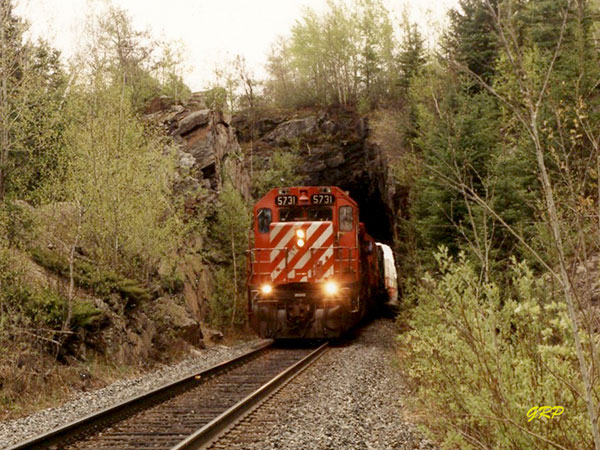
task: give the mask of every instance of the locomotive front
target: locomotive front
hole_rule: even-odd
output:
[[[344,192],[336,187],[292,187],[273,189],[254,206],[254,246],[250,248],[248,262],[248,303],[251,327],[262,337],[285,338],[314,338],[337,337],[356,323],[364,313],[364,306],[361,302],[360,245],[357,204]]]

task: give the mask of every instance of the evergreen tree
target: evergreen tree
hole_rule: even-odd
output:
[[[416,24],[411,24],[405,21],[404,28],[404,32],[401,49],[398,58],[398,63],[401,76],[398,83],[403,90],[408,90],[412,79],[415,77],[426,63],[426,57],[424,45],[424,40]]]
[[[458,9],[449,10],[450,28],[446,37],[449,56],[464,65],[475,74],[483,78],[486,82],[490,82],[493,78],[498,50],[497,38],[495,33],[493,19],[488,9],[488,5],[495,9],[498,9],[498,0],[460,0]]]

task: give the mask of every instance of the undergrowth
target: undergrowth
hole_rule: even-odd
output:
[[[408,325],[410,330],[400,335],[401,350],[408,377],[416,390],[415,409],[421,412],[422,421],[434,438],[446,448],[593,448],[581,380],[565,303],[546,277],[535,276],[526,265],[514,262],[510,268],[512,279],[508,286],[482,282],[471,264],[462,256],[455,260],[443,251],[436,256],[440,276],[426,275],[410,294],[415,305],[409,313]],[[533,406],[563,406],[564,414],[550,419],[543,417],[529,421],[527,414]]]
[[[130,279],[123,277],[112,271],[100,268],[92,263],[76,258],[74,262],[74,280],[77,285],[85,289],[90,289],[95,295],[108,300],[112,294],[118,294],[123,301],[125,307],[130,308],[140,304],[140,303],[151,299],[152,295],[148,289],[135,280]],[[69,279],[69,263],[67,259],[56,252],[44,249],[36,248],[31,253],[34,260],[39,264],[49,270],[65,278]]]
[[[0,417],[13,414],[23,407],[26,411],[28,402],[37,402],[44,387],[61,385],[62,378],[74,378],[69,375],[73,370],[57,362],[65,362],[73,357],[74,351],[85,338],[87,332],[91,332],[101,326],[104,316],[90,301],[75,297],[71,303],[71,315],[68,321],[68,299],[58,291],[54,290],[50,287],[34,283],[28,278],[26,261],[21,253],[0,246]],[[61,392],[53,392],[55,396],[61,396]]]

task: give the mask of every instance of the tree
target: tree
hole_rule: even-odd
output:
[[[286,151],[280,150],[275,150],[272,155],[268,167],[255,171],[255,176],[252,180],[252,194],[253,198],[258,199],[262,197],[270,190],[279,186],[292,186],[297,185],[302,181],[302,177],[299,173],[298,169],[303,161],[298,153],[297,146]]]
[[[494,74],[496,60],[498,53],[498,46],[493,19],[489,13],[486,0],[459,0],[459,9],[453,9],[449,10],[450,28],[446,38],[450,57],[459,61],[484,80],[489,83]],[[497,0],[493,0],[490,4],[495,11],[498,6]]]
[[[56,178],[61,179],[64,173],[64,132],[66,125],[65,108],[69,85],[69,80],[60,61],[60,53],[45,42],[41,41],[31,47],[31,59],[30,76],[33,80],[29,85],[27,108],[27,114],[23,114],[19,126],[20,131],[19,151],[12,155],[10,166],[11,175],[6,186],[9,195],[21,197],[35,204],[41,203],[47,196]]]
[[[31,47],[23,44],[23,35],[27,26],[18,18],[14,16],[12,2],[8,0],[0,0],[0,7],[0,202],[6,196],[11,170],[11,156],[23,151],[22,142],[24,131],[22,125],[29,112],[28,107],[34,75],[32,68],[32,62]]]
[[[373,105],[377,104],[390,90],[396,77],[395,51],[397,46],[389,12],[380,0],[357,0],[354,13],[359,32],[359,68],[361,73],[363,96]]]
[[[274,96],[277,103],[289,106],[324,105],[356,105],[359,100],[368,103],[369,108],[389,94],[396,76],[397,66],[395,56],[397,45],[389,15],[381,0],[358,0],[350,6],[342,0],[328,0],[328,10],[321,16],[309,8],[292,28],[290,37],[279,42],[274,46],[268,65],[271,78],[267,90]]]
[[[121,86],[123,96],[129,95],[135,112],[141,112],[149,100],[166,93],[171,93],[182,98],[189,95],[189,88],[183,83],[179,72],[181,64],[181,52],[167,43],[161,43],[152,38],[149,32],[134,29],[130,18],[125,10],[110,6],[105,14],[93,18],[86,26],[89,38],[86,54],[94,56],[82,59],[81,64],[84,68],[84,75],[106,77],[114,84]]]
[[[401,75],[398,84],[405,90],[409,89],[412,79],[416,76],[426,63],[424,40],[416,24],[411,24],[405,19],[404,26],[404,32],[401,46],[401,50],[398,56],[398,62],[399,70]]]
[[[579,30],[575,35],[584,43],[586,39],[585,21],[581,21],[582,13],[573,15],[573,2],[567,0],[560,5],[558,35],[543,33],[549,44],[547,48],[535,39],[523,42],[517,25],[522,22],[523,10],[509,1],[497,6],[490,0],[484,4],[498,34],[500,51],[498,79],[494,85],[489,84],[482,76],[464,65],[457,64],[503,105],[510,128],[508,134],[512,140],[527,140],[526,148],[535,160],[543,201],[542,215],[549,234],[545,244],[549,249],[545,252],[537,252],[518,231],[511,227],[486,200],[465,183],[445,177],[448,182],[467,194],[467,198],[486,210],[519,240],[560,286],[568,315],[580,377],[575,388],[569,384],[585,401],[592,438],[596,449],[600,449],[600,434],[598,430],[597,394],[594,388],[599,376],[595,367],[597,334],[593,321],[593,309],[576,286],[574,269],[569,257],[582,262],[584,230],[588,228],[589,216],[584,213],[587,209],[578,196],[579,192],[572,187],[578,172],[571,172],[571,160],[576,156],[572,151],[584,136],[578,130],[589,118],[579,113],[572,129],[564,119],[565,110],[555,110],[556,125],[549,125],[543,118],[553,108],[551,83],[565,74],[559,70],[562,59],[569,59],[567,39],[573,29]],[[596,138],[586,133],[591,142],[591,159],[598,158]],[[579,77],[570,79],[576,90],[584,73],[579,66]],[[580,174],[584,176],[582,187],[591,169],[589,165]],[[550,138],[555,132],[561,136],[555,145]],[[576,2],[579,13],[586,8],[584,2]],[[571,104],[569,109],[582,111],[579,106]],[[579,243],[573,247],[568,242],[578,239]],[[547,6],[544,2],[532,3],[536,6]],[[534,26],[531,30],[533,37],[537,30]],[[571,230],[577,230],[573,240]]]
[[[172,190],[175,173],[174,150],[160,128],[139,117],[139,107],[147,98],[144,86],[159,85],[157,80],[146,82],[152,77],[146,66],[149,53],[142,41],[146,36],[132,30],[129,20],[123,11],[110,9],[107,15],[98,19],[86,52],[79,57],[83,71],[75,74],[68,105],[68,126],[65,132],[67,169],[64,182],[59,182],[55,192],[58,197],[76,205],[76,216],[80,218],[81,240],[90,245],[93,258],[100,265],[131,276],[142,274],[147,281],[155,271],[160,261],[173,255],[177,249],[183,232],[178,216]]]
[[[215,293],[219,298],[215,297],[211,303],[211,316],[213,322],[222,325],[226,324],[225,315],[230,314],[229,323],[233,327],[239,319],[239,306],[240,294],[245,282],[245,273],[241,263],[244,259],[245,251],[247,247],[250,222],[250,214],[247,205],[240,192],[235,189],[230,182],[226,182],[219,196],[219,202],[215,223],[213,227],[213,235],[217,243],[225,264],[217,272],[217,288]]]
[[[94,84],[86,88],[81,86],[74,92],[69,106],[70,124],[66,132],[69,165],[61,196],[77,205],[78,215],[82,215],[83,238],[94,245],[94,256],[101,265],[133,274],[140,269],[147,279],[160,260],[176,248],[179,232],[176,211],[172,210],[171,192],[174,173],[174,160],[165,137],[156,129],[136,117],[129,99],[122,100],[121,86],[104,85],[97,78]]]
[[[246,110],[250,124],[250,152],[249,156],[250,166],[250,179],[253,179],[254,173],[254,163],[253,165],[255,139],[257,138],[256,131],[256,125],[258,118],[259,97],[257,91],[258,87],[258,83],[253,74],[247,66],[245,58],[238,55],[235,60],[234,66],[239,78],[243,93],[240,97],[239,103],[241,108]]]

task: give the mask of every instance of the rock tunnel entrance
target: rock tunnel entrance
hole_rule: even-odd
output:
[[[385,200],[385,194],[381,192],[379,186],[373,186],[373,180],[370,179],[369,173],[363,172],[359,178],[342,180],[331,177],[324,171],[318,180],[312,180],[308,184],[312,185],[337,186],[349,193],[350,197],[356,201],[359,207],[360,221],[364,223],[367,231],[375,240],[389,245],[393,247],[394,241],[394,234],[393,232],[394,220],[390,207]]]
[[[371,142],[368,120],[360,116],[353,110],[332,109],[314,111],[312,115],[301,118],[288,119],[263,117],[254,124],[257,141],[255,152],[262,160],[262,167],[269,167],[271,155],[278,149],[296,148],[300,153],[302,164],[299,170],[302,177],[302,184],[312,186],[337,186],[346,191],[359,205],[361,222],[365,223],[367,232],[378,241],[394,247],[395,214],[397,199],[393,196],[394,188],[389,182],[389,170],[386,158],[376,142]],[[239,140],[247,145],[250,139],[248,120],[241,116],[233,120]]]
[[[366,230],[376,241],[384,243],[394,247],[394,206],[388,193],[387,176],[388,169],[378,147],[372,146],[365,148],[367,144],[363,141],[345,149],[336,156],[338,161],[342,160],[338,155],[343,155],[343,164],[335,168],[323,167],[322,160],[315,160],[307,162],[304,168],[306,175],[305,183],[309,185],[337,186],[346,191],[358,203],[361,222],[365,223]],[[318,166],[320,170],[310,170]],[[360,158],[356,157],[358,152]]]
[[[366,230],[375,240],[389,245],[393,247],[393,218],[389,215],[388,207],[384,202],[382,193],[378,189],[370,194],[367,186],[345,185],[341,184],[340,187],[349,192],[351,197],[358,203],[360,214],[360,221],[365,223]]]

